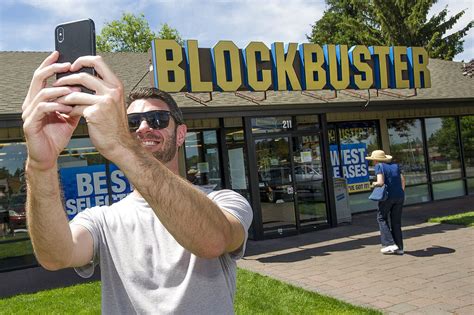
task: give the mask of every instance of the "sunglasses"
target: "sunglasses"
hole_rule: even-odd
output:
[[[171,114],[169,111],[159,110],[150,111],[141,113],[132,113],[127,115],[128,119],[129,129],[131,131],[136,131],[140,126],[142,121],[145,120],[150,128],[155,129],[162,129],[166,128],[169,124]]]

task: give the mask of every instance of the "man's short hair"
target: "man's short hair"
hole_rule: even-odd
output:
[[[153,87],[141,87],[134,90],[129,93],[127,103],[127,107],[136,100],[147,99],[157,99],[162,101],[168,105],[171,115],[174,119],[177,125],[184,124],[184,120],[183,115],[180,109],[175,101],[170,94],[166,92]]]

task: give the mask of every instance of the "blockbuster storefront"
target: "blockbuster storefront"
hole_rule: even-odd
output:
[[[247,198],[253,207],[254,219],[249,238],[256,240],[287,236],[349,223],[353,214],[375,210],[376,204],[367,199],[374,170],[364,158],[374,149],[383,149],[401,164],[407,180],[406,205],[463,197],[474,193],[474,80],[463,74],[461,63],[417,57],[430,71],[422,75],[421,86],[410,88],[410,67],[402,67],[409,63],[408,49],[402,50],[400,77],[391,77],[390,58],[387,54],[387,81],[377,88],[374,81],[367,89],[354,88],[354,71],[349,69],[350,82],[341,89],[308,89],[308,77],[304,71],[304,60],[313,56],[297,48],[291,63],[299,72],[286,69],[286,76],[267,79],[265,70],[273,71],[279,64],[274,60],[289,58],[292,47],[281,53],[279,45],[272,45],[267,55],[258,44],[238,51],[240,64],[234,65],[233,52],[228,43],[207,51],[197,47],[197,42],[189,41],[181,60],[172,46],[159,52],[156,41],[151,54],[127,53],[106,53],[103,57],[123,81],[127,92],[137,86],[155,86],[170,91],[183,111],[188,129],[185,144],[180,152],[180,174],[194,184],[217,190],[227,188],[238,192]],[[0,52],[0,63],[2,70],[0,108],[0,283],[14,274],[29,272],[22,283],[31,283],[45,278],[34,275],[41,269],[34,258],[27,232],[24,213],[25,191],[24,167],[26,153],[21,124],[21,106],[34,70],[48,54],[38,52]],[[128,194],[132,188],[122,172],[98,153],[88,137],[87,126],[82,123],[59,159],[60,176],[63,187],[65,208],[69,219],[87,207],[115,202]],[[330,74],[342,82],[345,73],[339,60],[331,70],[331,48],[324,47],[325,61],[320,69],[328,71],[326,87],[332,85]],[[232,83],[238,75],[230,69],[242,69],[241,83],[235,88],[218,82]],[[171,69],[173,62],[184,71],[184,78],[180,80],[180,71]],[[368,63],[378,76],[382,72],[375,63]],[[339,48],[334,47],[335,56],[343,56]],[[354,60],[349,58],[348,69],[354,65]],[[268,80],[269,85],[257,85]],[[219,60],[219,47],[223,51]],[[317,57],[311,61],[317,65]],[[408,86],[397,86],[406,82]]]

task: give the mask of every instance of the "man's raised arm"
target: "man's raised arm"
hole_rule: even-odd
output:
[[[41,265],[50,270],[55,270],[87,262],[92,259],[92,238],[88,232],[77,229],[72,233],[70,229],[62,203],[57,171],[57,160],[60,153],[68,143],[74,130],[77,126],[80,117],[72,117],[67,114],[72,111],[72,107],[56,102],[57,98],[76,92],[77,89],[66,87],[46,87],[46,80],[58,72],[67,72],[70,68],[70,63],[56,64],[59,55],[56,51],[48,56],[34,73],[29,90],[22,107],[23,112],[22,117],[24,122],[23,126],[28,154],[25,170],[27,181],[27,203],[26,207],[29,233],[36,256]]]
[[[76,71],[83,67],[94,67],[99,77],[87,76],[83,74],[75,74],[59,79],[54,85],[59,86],[82,85],[97,92],[94,96],[81,93],[73,93],[60,99],[65,104],[81,104],[81,107],[76,105],[73,112],[84,117],[88,123],[89,137],[100,154],[117,165],[152,208],[164,226],[182,246],[198,256],[206,258],[215,258],[226,252],[231,252],[242,246],[245,239],[244,226],[236,217],[221,208],[204,194],[177,175],[176,167],[171,170],[169,163],[165,164],[157,160],[135,137],[130,134],[124,100],[122,83],[99,56],[78,58],[71,67],[72,71]],[[180,125],[175,129],[176,145],[180,146],[184,141],[186,134],[186,125]],[[244,211],[251,212],[250,207],[244,199],[241,203]],[[158,110],[167,110],[156,104],[143,105]],[[172,137],[167,134],[168,140],[159,141],[163,147]],[[167,130],[170,132],[176,126],[170,122]],[[145,108],[136,109],[142,112]],[[242,199],[239,195],[234,199]]]

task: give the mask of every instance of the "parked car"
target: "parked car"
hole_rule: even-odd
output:
[[[299,200],[318,201],[325,201],[324,191],[324,187],[323,176],[321,172],[312,166],[303,164],[295,167],[295,171],[296,185]]]
[[[277,200],[281,200],[286,201],[293,200],[293,193],[292,191],[293,187],[290,180],[290,169],[286,167],[278,167],[276,168],[271,168],[264,171],[259,172],[259,182],[260,194],[261,200],[271,202],[277,202]]]
[[[10,229],[14,230],[17,229],[22,229],[26,228],[26,213],[25,208],[26,198],[26,194],[17,194],[11,196],[9,202],[8,207],[10,222]]]
[[[294,189],[291,176],[291,171],[289,167],[268,168],[268,170],[259,172],[259,182],[260,196],[261,200],[270,202],[287,201],[292,201],[294,197]],[[324,188],[323,177],[321,173],[310,165],[296,165],[294,171],[297,191],[299,200],[324,201]]]
[[[13,210],[9,210],[9,218],[10,222],[9,222],[11,231],[12,230],[21,229],[26,229],[26,214],[25,212],[21,212],[19,213]]]

